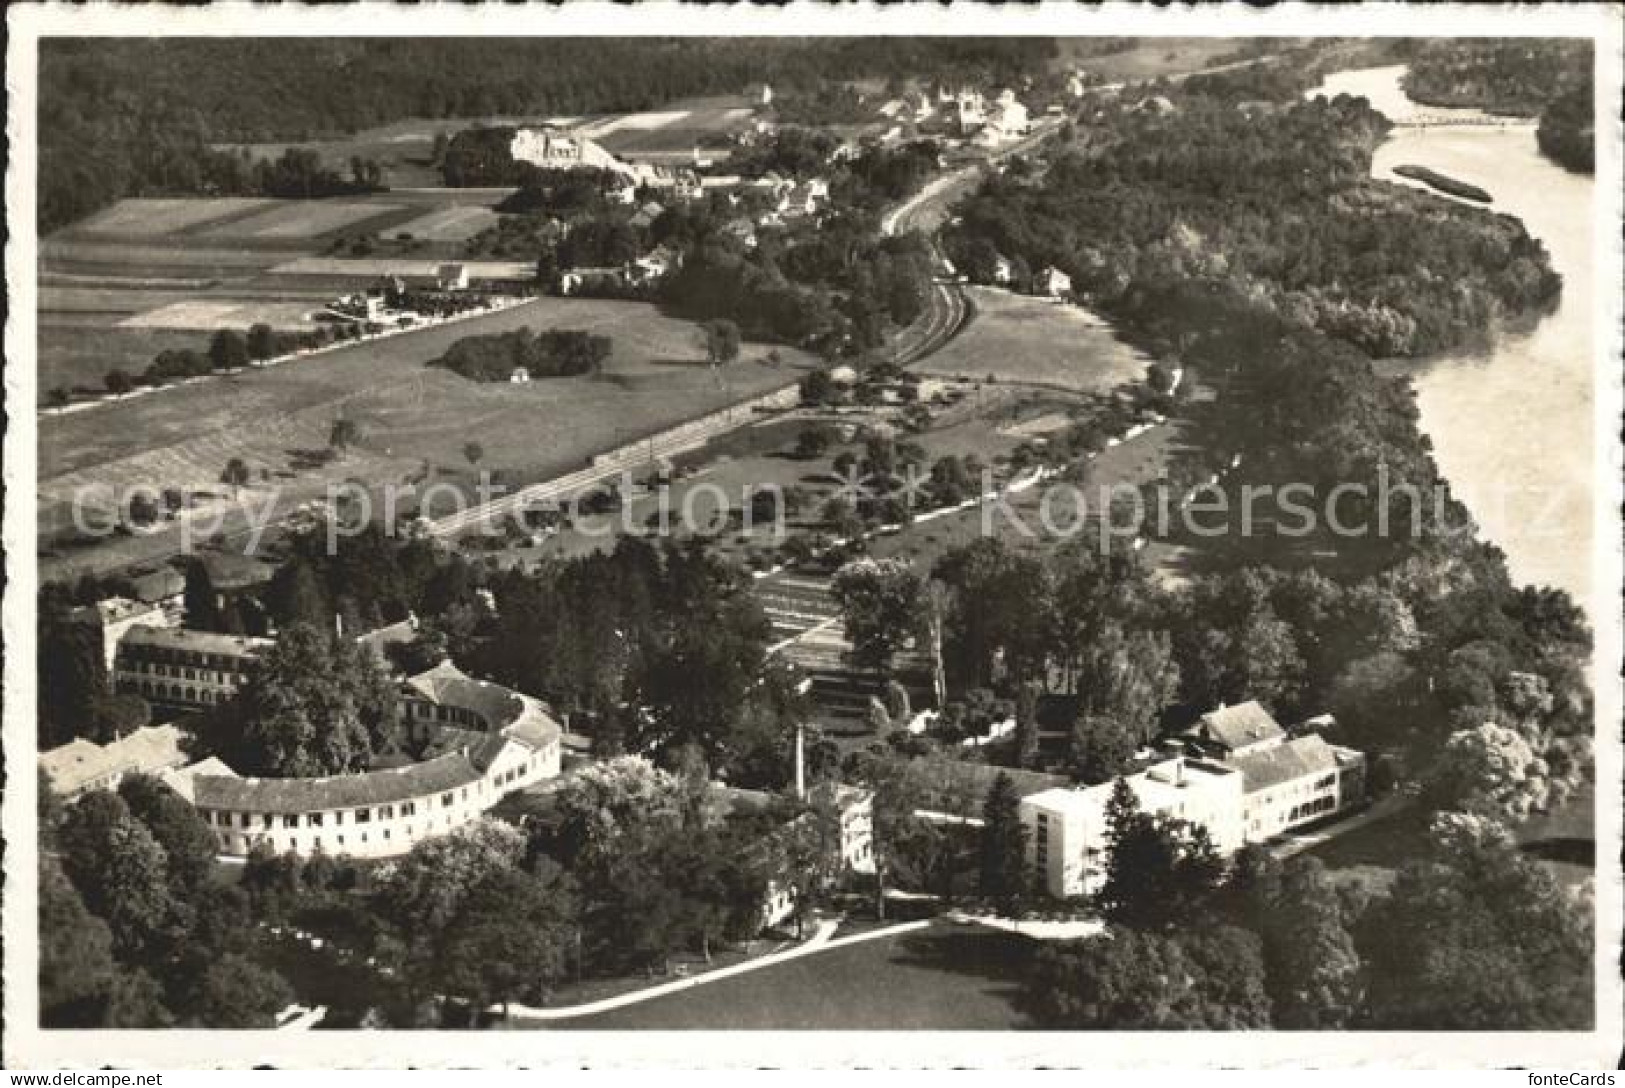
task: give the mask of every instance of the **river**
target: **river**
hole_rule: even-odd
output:
[[[1593,178],[1564,170],[1538,153],[1532,124],[1506,128],[1397,128],[1374,155],[1373,177],[1426,188],[1393,174],[1393,166],[1423,165],[1490,191],[1492,210],[1516,216],[1546,246],[1565,283],[1560,308],[1527,331],[1503,332],[1488,351],[1447,354],[1407,368],[1417,389],[1422,429],[1431,437],[1441,469],[1473,513],[1485,536],[1504,550],[1515,581],[1563,587],[1588,607],[1592,582],[1593,324],[1595,250],[1592,226]],[[1308,94],[1363,96],[1392,120],[1408,119],[1420,111],[1433,117],[1482,118],[1480,111],[1421,107],[1406,99],[1399,84],[1403,66],[1336,72]]]

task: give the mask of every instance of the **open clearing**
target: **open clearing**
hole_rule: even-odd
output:
[[[278,329],[313,329],[316,323],[311,319],[312,307],[309,303],[243,300],[193,299],[174,303],[126,318],[118,323],[120,328],[146,328],[192,330],[246,329],[257,323],[264,323]]]
[[[685,1029],[782,1030],[1010,1030],[1031,1026],[1015,1006],[1025,968],[1035,946],[1028,939],[977,927],[938,922],[927,928],[820,952],[602,1014],[573,1020],[517,1022],[515,1026],[568,1030]]]
[[[488,208],[470,205],[462,205],[440,209],[420,217],[398,225],[393,229],[398,233],[406,233],[418,238],[434,241],[463,241],[495,224],[500,217],[496,212]]]
[[[262,238],[308,239],[349,227],[402,210],[401,205],[361,201],[320,200],[283,202],[246,218],[213,228],[206,233],[212,236],[250,236]]]
[[[725,384],[704,364],[695,324],[663,316],[651,305],[629,302],[547,298],[470,320],[317,354],[309,358],[40,421],[41,527],[60,520],[46,516],[84,486],[194,486],[213,483],[233,455],[273,473],[295,473],[300,451],[325,449],[333,422],[341,414],[360,423],[364,441],[339,468],[364,479],[388,478],[427,462],[454,475],[468,471],[463,446],[475,439],[485,448],[480,467],[517,480],[553,475],[580,466],[590,454],[795,380],[796,368],[813,363],[805,354],[779,347],[787,366],[764,366],[765,345],[746,343],[739,361],[725,368]],[[525,327],[587,329],[611,335],[615,351],[602,376],[542,380],[523,385],[476,383],[425,364],[461,337]]]
[[[1080,307],[1019,295],[999,289],[974,287],[968,289],[975,307],[975,318],[965,331],[916,368],[920,373],[1030,384],[1083,393],[1107,393],[1123,383],[1142,379],[1151,359],[1119,340],[1109,326]]]
[[[1220,38],[1171,38],[1153,40],[1122,52],[1103,55],[1090,55],[1087,39],[1080,51],[1068,50],[1067,38],[1060,39],[1060,54],[1056,62],[1064,67],[1077,67],[1111,81],[1145,80],[1197,71],[1227,62],[1227,56],[1236,52],[1242,41]]]
[[[159,351],[184,349],[205,350],[208,338],[206,334],[168,330],[106,328],[88,329],[41,326],[38,333],[38,392],[42,403],[51,388],[82,386],[100,388],[107,372],[117,368],[133,374],[144,369]]]

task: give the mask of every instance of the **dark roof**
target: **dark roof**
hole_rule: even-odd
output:
[[[1191,731],[1228,750],[1234,750],[1284,737],[1286,732],[1256,700],[1221,708],[1203,715]]]
[[[1245,792],[1256,792],[1294,779],[1331,772],[1337,769],[1338,761],[1335,750],[1318,735],[1310,735],[1229,758],[1225,763],[1243,773]]]
[[[1049,789],[1071,785],[1071,780],[1064,776],[937,757],[929,757],[911,761],[908,768],[910,779],[924,797],[920,807],[957,815],[979,815],[993,784],[1001,773],[1008,776],[1019,798]]]
[[[144,572],[128,578],[134,598],[147,602],[158,602],[184,593],[185,579],[180,572],[168,567],[157,570]]]
[[[481,774],[466,754],[453,753],[397,769],[319,778],[259,779],[218,776],[194,776],[193,781],[195,804],[202,808],[276,814],[293,814],[390,803],[427,796],[473,783]]]
[[[254,656],[273,645],[273,640],[254,636],[232,635],[186,629],[138,625],[131,628],[120,638],[120,645],[141,645],[242,657]]]

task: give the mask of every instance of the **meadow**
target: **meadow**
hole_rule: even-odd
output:
[[[969,287],[975,317],[961,334],[914,369],[923,374],[1035,385],[1067,392],[1107,394],[1122,384],[1143,379],[1151,359],[1119,340],[1109,326],[1082,308],[992,288]]]
[[[299,479],[309,452],[325,449],[334,420],[342,416],[358,423],[363,439],[341,464],[345,473],[368,481],[395,478],[427,465],[457,483],[473,473],[464,449],[474,439],[484,448],[479,467],[515,480],[535,479],[580,466],[592,453],[792,381],[812,358],[780,347],[783,366],[765,365],[767,346],[746,342],[739,360],[719,374],[705,364],[697,328],[640,302],[545,298],[492,314],[397,337],[339,348],[272,368],[251,371],[40,420],[40,501],[44,526],[61,521],[45,515],[85,486],[204,486],[216,483],[227,460],[236,457],[286,483]],[[586,329],[613,337],[613,356],[599,376],[544,380],[521,385],[475,383],[427,364],[460,337],[524,327]]]

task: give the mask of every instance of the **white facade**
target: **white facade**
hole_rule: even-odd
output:
[[[402,708],[406,727],[418,739],[433,743],[440,753],[404,767],[317,778],[244,779],[216,759],[170,775],[170,784],[190,801],[215,832],[222,854],[243,856],[261,845],[279,853],[346,855],[365,859],[403,854],[423,840],[448,833],[484,814],[505,795],[560,774],[563,731],[537,699],[467,676],[446,662],[406,681]]]
[[[1062,899],[1096,892],[1105,875],[1107,835],[1106,810],[1113,786],[1108,783],[1082,789],[1064,788],[1047,790],[1027,797],[1021,803],[1020,814],[1027,831],[1029,858],[1049,894]],[[1230,853],[1242,846],[1242,774],[1218,764],[1181,758],[1169,760],[1125,779],[1134,791],[1144,812],[1188,820],[1206,827],[1220,853]]]

